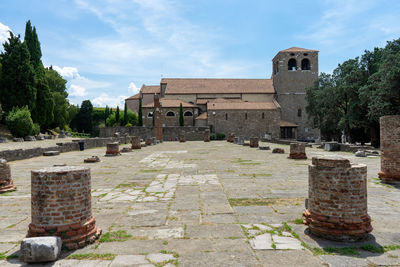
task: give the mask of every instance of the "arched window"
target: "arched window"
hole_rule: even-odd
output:
[[[190,101],[187,103],[194,104],[194,102],[192,101]]]
[[[262,114],[262,119],[266,118],[265,117],[264,111]]]
[[[305,58],[304,58],[301,63],[301,69],[304,70],[310,70],[310,63],[309,59]]]
[[[288,70],[293,70],[291,71],[297,70],[297,64],[296,59],[292,58],[288,61]]]
[[[168,111],[166,114],[166,117],[174,117],[175,115],[176,114],[172,111]]]
[[[153,112],[149,112],[147,116],[149,118],[153,117]]]
[[[297,114],[298,117],[301,117],[302,115],[302,109],[299,108]]]
[[[225,119],[228,120],[228,113],[225,113]]]
[[[185,111],[184,114],[185,117],[189,117],[193,116],[193,113],[190,111]]]

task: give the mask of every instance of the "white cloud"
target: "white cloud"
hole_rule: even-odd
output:
[[[11,32],[11,29],[9,27],[5,25],[0,22],[0,41],[1,47],[2,49],[2,45],[10,36],[9,32]]]
[[[105,93],[103,93],[99,96],[97,97],[92,100],[93,105],[96,106],[100,107],[104,107],[107,105],[110,107],[117,107],[115,106],[123,107],[127,96],[120,96],[122,95],[115,97],[116,96],[111,96]]]
[[[132,82],[131,82],[128,87],[128,88],[132,90],[132,92],[134,95],[138,93],[139,93],[140,89]]]
[[[59,73],[63,78],[68,79],[79,78],[80,76],[78,72],[78,69],[74,67],[62,67],[62,68],[58,66],[53,66],[53,69]]]
[[[87,95],[86,89],[83,87],[78,85],[72,84],[71,85],[69,88],[69,95],[72,96],[82,97]]]

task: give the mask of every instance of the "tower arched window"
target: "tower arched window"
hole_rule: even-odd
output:
[[[292,58],[288,61],[288,70],[292,70],[293,71],[297,70],[297,63],[296,59]]]
[[[301,63],[301,69],[304,70],[310,70],[310,63],[309,59],[305,58],[304,58]]]
[[[190,111],[185,111],[184,114],[185,117],[189,117],[193,116],[193,113]]]
[[[166,117],[174,117],[175,115],[176,114],[172,111],[168,111],[166,114]]]

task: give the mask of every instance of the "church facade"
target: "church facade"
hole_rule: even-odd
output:
[[[242,79],[162,78],[159,85],[143,85],[138,94],[126,99],[127,106],[133,111],[139,112],[139,103],[141,99],[144,126],[154,126],[154,95],[158,95],[161,106],[161,113],[164,127],[171,126],[179,126],[179,111],[182,104],[185,126],[209,126],[212,133],[233,133],[237,135],[267,137],[279,139],[315,140],[320,137],[319,130],[313,128],[306,112],[306,88],[312,85],[318,78],[318,51],[314,50],[293,47],[279,52],[272,60],[273,72],[271,79]]]

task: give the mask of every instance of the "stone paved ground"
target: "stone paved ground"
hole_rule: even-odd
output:
[[[66,153],[53,157],[43,157],[11,162],[12,175],[18,191],[0,195],[0,266],[17,266],[21,264],[17,259],[19,244],[26,234],[30,220],[30,170],[56,164],[83,165],[83,158],[94,155],[100,156],[102,162],[85,165],[91,167],[93,198],[93,212],[98,224],[104,231],[100,242],[72,252],[63,252],[62,257],[54,266],[172,266],[176,263],[180,266],[353,266],[400,265],[400,188],[381,184],[376,177],[380,164],[380,157],[356,158],[351,153],[335,152],[357,163],[368,164],[368,204],[374,230],[367,241],[350,244],[322,240],[309,235],[304,225],[299,224],[308,188],[308,165],[311,160],[287,160],[289,146],[273,144],[260,144],[285,148],[285,154],[277,154],[221,141],[208,143],[198,142],[167,142],[115,157],[104,157],[105,147]],[[308,157],[333,153],[314,148],[307,148]],[[378,246],[385,246],[386,253],[381,252]]]
[[[21,149],[29,149],[39,147],[45,148],[46,147],[51,147],[56,146],[56,143],[63,143],[70,142],[75,139],[79,139],[80,138],[75,138],[67,137],[65,138],[58,138],[50,140],[46,139],[47,140],[34,141],[14,142],[10,140],[9,139],[7,143],[0,143],[0,151],[10,150]]]

